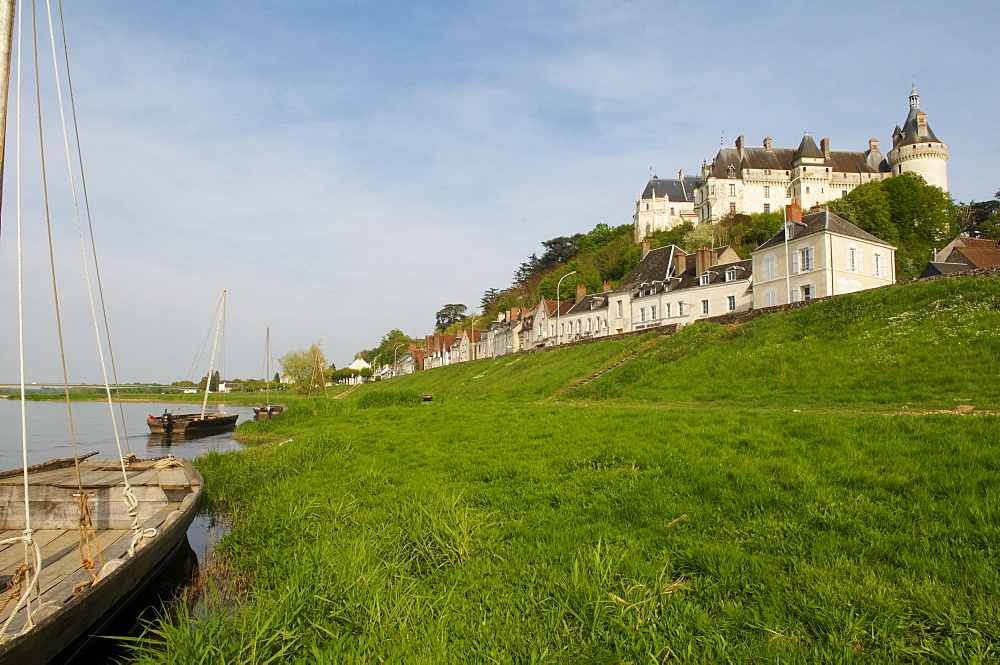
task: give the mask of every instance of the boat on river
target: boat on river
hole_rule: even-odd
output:
[[[238,414],[218,413],[201,413],[173,414],[165,411],[161,416],[147,415],[147,424],[151,434],[176,435],[198,435],[215,432],[223,431],[234,428],[238,419]]]
[[[257,406],[253,407],[256,420],[266,419],[276,417],[282,413],[284,406],[270,403],[270,373],[272,368],[271,359],[270,340],[269,327],[266,331],[264,371],[265,381],[265,390],[266,404],[263,406]]]
[[[52,128],[39,122],[44,112],[23,101],[17,107],[17,205],[3,207],[4,240],[16,246],[17,304],[3,303],[4,313],[17,311],[17,342],[4,341],[4,348],[17,348],[20,365],[20,427],[7,423],[8,442],[20,440],[21,468],[0,474],[0,663],[42,663],[65,660],[151,582],[157,574],[187,544],[186,531],[196,513],[204,482],[190,462],[174,458],[139,459],[130,450],[124,423],[117,420],[111,386],[105,352],[114,364],[103,296],[98,300],[90,281],[96,277],[97,293],[103,294],[93,243],[93,229],[85,230],[90,221],[85,186],[77,187],[74,174],[83,175],[81,150],[72,156],[68,145],[80,145],[72,93],[62,16],[29,4],[18,22],[28,22],[26,39],[12,39],[15,0],[0,0],[0,184],[3,180],[4,133],[7,121],[11,52],[16,46],[19,68],[34,68],[36,55],[45,48],[32,39],[43,35],[59,40],[51,46],[58,95],[36,95],[22,88],[22,76],[17,77],[17,100],[58,100],[63,135],[42,140]],[[78,455],[63,336],[71,319],[62,320],[55,262],[58,244],[52,240],[68,234],[79,239],[82,259],[78,283],[86,285],[109,413],[106,439],[115,451],[106,459],[97,459],[98,452]],[[38,283],[51,289],[58,331],[58,354],[47,348],[47,355],[60,358],[73,457],[29,466],[29,424],[25,408],[27,378],[24,337],[26,318],[21,296],[23,286],[35,287],[34,256],[49,257]],[[56,145],[65,145],[69,192],[49,199],[49,191],[56,191],[54,172],[45,179],[44,214],[22,207],[22,188],[29,185],[21,175],[24,161],[57,162],[58,154],[50,154]],[[21,138],[23,118],[37,117],[38,136]],[[35,138],[40,152],[27,160],[21,158]],[[72,231],[56,225],[67,220],[76,220]],[[40,81],[41,71],[23,79]],[[68,212],[59,205],[72,202]]]
[[[200,413],[174,414],[166,411],[160,416],[148,415],[146,421],[152,434],[173,435],[198,435],[211,432],[221,431],[234,428],[239,414],[230,414],[222,412],[212,413],[207,413],[207,402],[210,391],[219,336],[225,317],[226,291],[223,292],[218,311],[218,319],[206,383],[202,406]]]

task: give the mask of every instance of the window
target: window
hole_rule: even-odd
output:
[[[705,315],[709,314],[709,302],[707,299],[701,301],[701,310],[703,315]]]
[[[733,202],[729,204],[729,210],[730,214],[735,214],[736,212],[736,204]]]
[[[675,208],[671,207],[670,210],[670,215],[673,216],[675,215]]]
[[[842,192],[841,196],[843,197],[847,195],[848,194],[848,190],[844,189],[846,190],[842,190]]]
[[[729,194],[732,198],[736,196],[736,185],[734,184],[730,184],[729,187]]]
[[[683,316],[684,314],[684,304],[682,301],[678,301],[677,306],[678,304],[678,316]]]
[[[710,273],[706,271],[699,276],[699,285],[704,286],[709,284],[710,277]]]
[[[576,320],[575,330],[577,334],[580,334],[581,330],[581,320]]]
[[[724,281],[728,282],[736,280],[737,270],[734,268],[728,268],[725,272],[724,277]]]
[[[771,307],[777,305],[777,293],[774,291],[769,291],[765,293],[765,307]]]
[[[736,295],[731,295],[727,297],[728,311],[732,312],[736,310]]]
[[[812,246],[800,250],[801,263],[800,261],[801,270],[802,272],[814,270],[813,250]]]
[[[766,176],[770,176],[771,175],[771,171],[770,169],[766,169],[765,168],[764,173]]]
[[[549,329],[549,336],[554,336],[555,334],[554,325],[550,324]]]
[[[619,300],[618,302],[617,300],[617,317],[620,318],[622,317],[623,301]]]
[[[802,296],[801,300],[810,300],[816,297],[815,289],[814,285],[810,284],[801,287]]]
[[[848,247],[846,251],[846,270],[850,272],[861,272],[861,267],[862,255],[861,250],[855,247]]]
[[[805,189],[805,190],[807,194],[810,193],[810,187],[807,186]]]
[[[764,259],[764,280],[768,281],[776,279],[776,261],[774,256],[770,256]]]
[[[657,317],[656,316],[656,306],[651,306],[650,309],[650,319],[654,321]]]
[[[765,213],[769,213],[770,211],[770,204],[765,203],[763,206],[763,212]]]
[[[873,253],[872,258],[872,274],[877,277],[883,277],[884,264],[882,255],[878,253]]]
[[[591,319],[587,319],[586,321],[585,328],[586,333],[590,333],[592,328],[591,325]]]
[[[765,198],[769,198],[770,196],[770,186],[764,186],[763,189],[763,194]]]
[[[559,326],[559,333],[560,337],[564,336],[565,334],[565,323],[560,323]]]
[[[671,315],[671,306],[668,302],[664,306],[664,318],[669,318]]]
[[[728,177],[734,177],[735,175],[735,169],[733,166],[729,166],[727,170]]]
[[[639,316],[640,322],[645,322],[646,320],[646,309],[644,308],[640,308],[639,312]]]

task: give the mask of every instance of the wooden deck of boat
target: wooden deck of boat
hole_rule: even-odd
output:
[[[43,602],[66,602],[68,598],[45,597],[68,577],[80,571],[79,535],[77,529],[38,529],[33,535],[41,550],[43,564],[39,587]],[[118,556],[127,545],[132,535],[132,529],[103,529],[96,532],[99,546],[106,559]],[[16,568],[24,563],[24,545],[20,542],[0,546],[0,583],[8,582]],[[144,523],[144,527],[158,527],[170,512],[180,508],[181,503],[167,503],[160,512],[158,518]],[[0,540],[23,535],[23,530],[0,530]],[[0,621],[6,620],[15,604],[12,600],[0,614]],[[90,578],[84,575],[81,580]]]

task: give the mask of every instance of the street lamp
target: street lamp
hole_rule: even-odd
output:
[[[407,342],[401,342],[393,349],[394,357],[392,375],[394,378],[397,374],[397,369],[396,365],[397,359],[397,350],[403,345]]]
[[[557,281],[557,345],[561,345],[562,330],[560,324],[561,312],[560,288],[562,280],[571,275],[576,274],[575,270],[564,275]]]
[[[470,362],[474,359],[474,336],[473,334],[476,314],[473,309],[470,314],[471,321],[470,326],[468,338],[469,349],[468,353],[468,357],[467,361]]]

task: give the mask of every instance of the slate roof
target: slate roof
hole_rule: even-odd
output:
[[[579,303],[575,303],[566,314],[577,314],[607,308],[609,303],[608,296],[610,292],[594,294],[587,294]]]
[[[921,278],[954,273],[968,270],[969,266],[963,263],[933,262],[929,262],[920,276]]]
[[[791,239],[798,239],[826,231],[894,248],[894,246],[861,229],[844,219],[833,213],[824,210],[819,212],[808,214],[803,216],[802,222],[795,222],[795,227]],[[785,244],[785,228],[781,230],[751,253],[775,246]]]
[[[911,92],[911,105],[908,115],[901,128],[897,126],[893,135],[893,147],[908,145],[924,142],[940,142],[934,134],[929,124],[925,122],[926,131],[921,134],[917,121],[917,113],[920,111],[919,106],[918,96],[914,87]]]
[[[666,280],[668,267],[671,263],[672,251],[684,253],[674,245],[667,246],[650,250],[647,254],[636,266],[615,291],[620,292],[630,291],[643,283],[649,283]]]
[[[739,261],[714,265],[707,269],[709,276],[709,285],[713,285],[726,282],[725,273],[730,269],[735,269],[734,280],[750,279],[752,271],[752,260],[747,259]],[[680,276],[679,281],[671,280],[671,291],[700,286],[700,275],[696,273],[696,266],[694,261],[689,261],[690,265]]]
[[[799,155],[807,157],[824,158],[823,154],[808,134],[803,139],[804,147],[801,143],[799,148],[773,148],[769,150],[761,146],[748,146],[743,149],[743,158],[736,147],[722,147],[711,164],[710,175],[717,178],[741,177],[741,171],[745,169],[789,171],[793,169],[794,163]],[[851,173],[870,173],[889,172],[889,166],[881,153],[875,149],[865,151],[830,151],[830,157],[824,159],[823,164],[832,168],[834,172]],[[734,169],[734,175],[730,177],[728,169],[731,165]]]
[[[641,196],[641,199],[666,198],[670,201],[681,202],[694,202],[694,191],[701,183],[701,177],[686,176],[682,179],[661,179],[654,175],[649,181]]]

